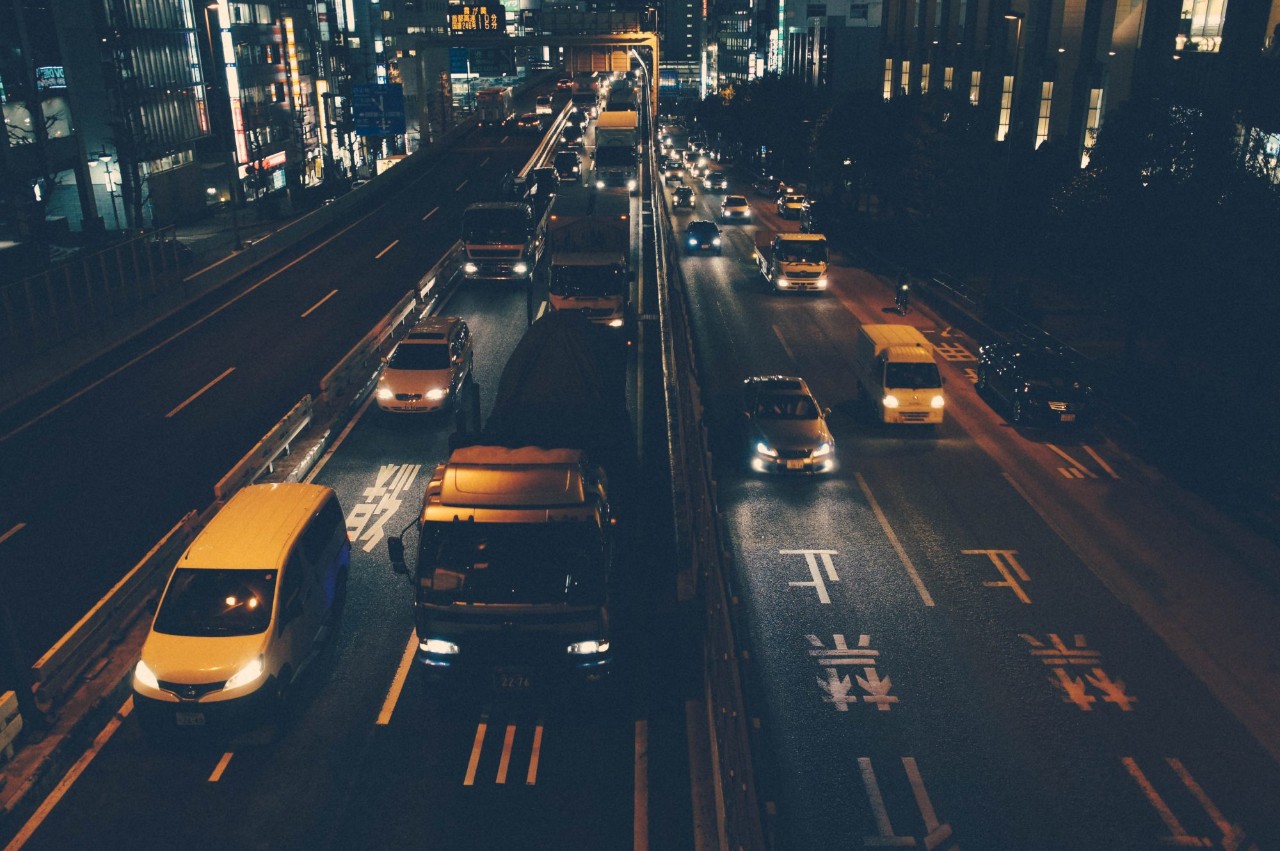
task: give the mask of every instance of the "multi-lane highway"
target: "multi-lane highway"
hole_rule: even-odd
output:
[[[740,594],[767,753],[760,754],[762,795],[775,805],[778,844],[795,849],[889,846],[999,849],[1280,848],[1277,763],[1200,679],[1214,670],[1179,622],[1188,612],[1160,593],[1182,595],[1208,541],[1226,582],[1248,568],[1243,552],[1204,533],[1211,525],[1162,497],[1167,484],[1097,432],[1043,432],[1012,429],[974,390],[977,343],[928,311],[893,314],[890,288],[837,252],[828,295],[774,295],[752,261],[751,251],[778,231],[797,230],[734,173],[728,189],[753,199],[754,223],[724,226],[724,257],[686,256],[682,262],[716,461],[721,506],[732,540],[735,590]],[[740,382],[752,374],[799,375],[829,407],[839,469],[824,477],[763,477],[749,471]],[[947,384],[946,422],[938,429],[875,424],[853,378],[854,341],[859,323],[914,324],[935,344]],[[1255,611],[1254,601],[1242,596],[1201,626],[1219,633]],[[721,196],[699,190],[695,210],[676,214],[678,230],[691,218],[715,219]],[[1249,714],[1253,702],[1243,698],[1233,709]],[[1223,586],[1201,581],[1218,600]]]

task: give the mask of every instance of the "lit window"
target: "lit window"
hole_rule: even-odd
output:
[[[1042,87],[1037,126],[1037,132],[1035,145],[1037,149],[1043,142],[1048,141],[1053,89],[1054,85],[1052,81],[1044,81]]]
[[[1221,43],[1227,0],[1182,0],[1181,22],[1179,32],[1175,39],[1175,49],[1205,52],[1219,52]]]
[[[1003,84],[1000,103],[999,120],[996,137],[997,141],[1005,141],[1010,126],[1014,76],[1006,75],[1003,79]]]
[[[1103,89],[1097,88],[1091,90],[1088,112],[1086,118],[1086,129],[1084,149],[1082,153],[1081,168],[1088,166],[1091,151],[1096,142],[1102,121]]]
[[[885,60],[885,64],[883,84],[883,99],[888,102],[892,96],[892,88],[893,60],[890,58]]]
[[[927,94],[929,90],[930,63],[923,63],[921,67],[921,75],[920,88],[921,94]]]
[[[970,92],[969,98],[971,105],[978,105],[979,101],[981,82],[981,71],[974,71],[971,73]]]
[[[902,63],[900,79],[900,90],[903,95],[909,94],[910,66],[910,62],[905,59]]]
[[[944,68],[944,73],[943,86],[944,90],[950,91],[953,87],[953,67],[948,66]]]

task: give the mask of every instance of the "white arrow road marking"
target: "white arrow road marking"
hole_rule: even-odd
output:
[[[219,382],[236,369],[232,367],[226,370],[176,407],[166,414],[166,418],[171,418],[182,410],[200,396]]]

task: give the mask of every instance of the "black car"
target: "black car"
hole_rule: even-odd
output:
[[[1009,407],[1011,422],[1015,424],[1080,424],[1093,414],[1093,394],[1078,360],[1068,352],[1034,343],[996,342],[980,348],[977,389],[990,398],[998,399]]]
[[[720,255],[722,251],[721,242],[721,231],[714,222],[702,220],[690,221],[686,229],[686,248],[689,253],[710,252]]]
[[[561,134],[560,140],[562,145],[565,149],[581,150],[583,146],[583,140],[584,134],[582,128],[573,124],[566,124]]]
[[[693,190],[687,186],[677,186],[673,192],[673,208],[677,209],[682,208],[686,208],[691,210],[695,207],[695,202]]]
[[[578,153],[571,151],[561,151],[554,156],[553,165],[560,178],[565,179],[572,179],[580,177],[581,171],[581,160]]]

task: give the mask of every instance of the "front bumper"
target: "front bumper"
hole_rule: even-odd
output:
[[[265,681],[259,689],[240,697],[220,700],[212,699],[217,693],[206,695],[199,699],[181,699],[167,692],[154,693],[150,688],[144,691],[135,686],[133,690],[134,710],[142,724],[152,729],[241,729],[254,726],[268,720],[275,705],[270,681]]]

